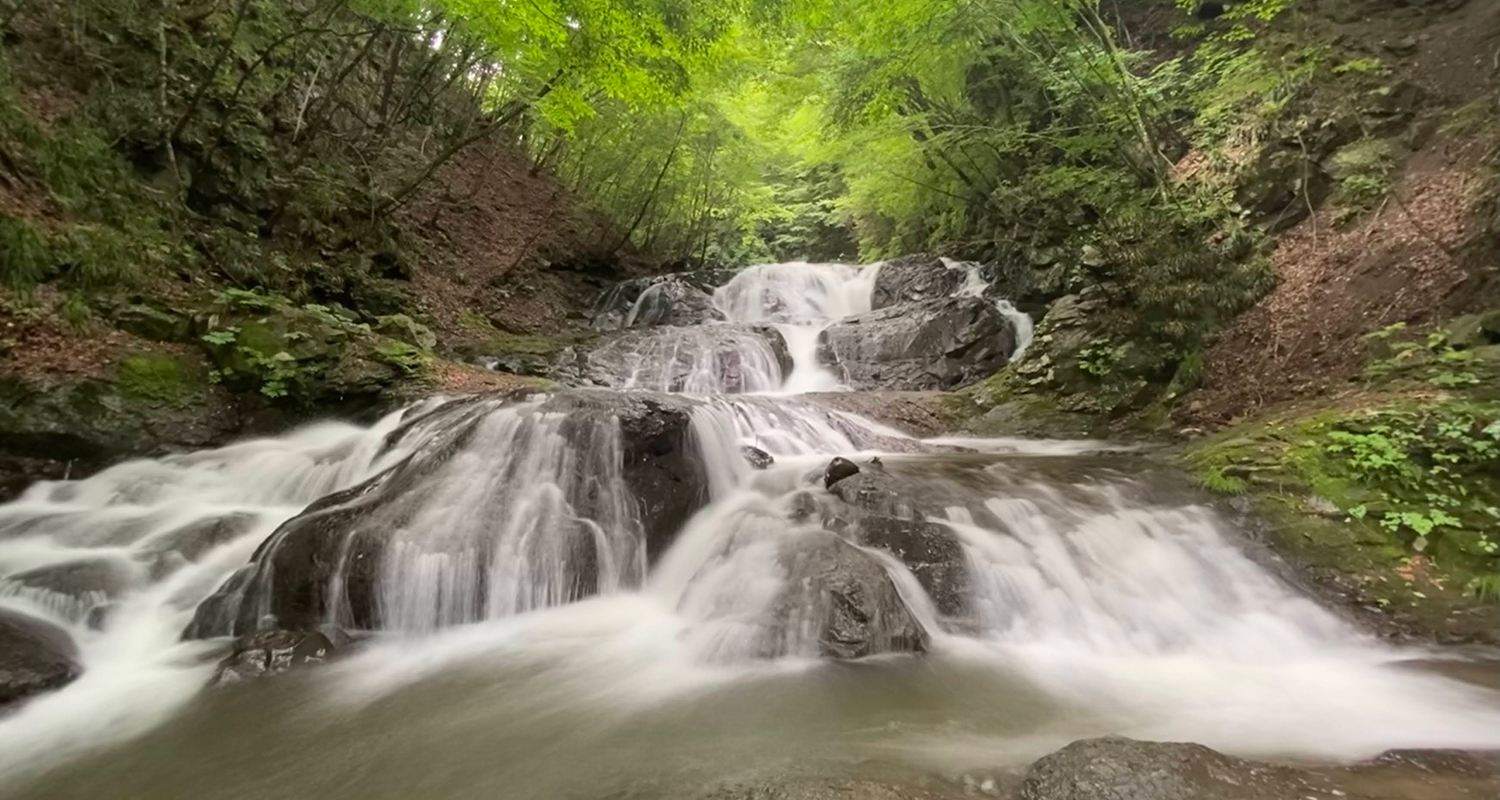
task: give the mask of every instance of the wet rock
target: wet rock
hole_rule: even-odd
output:
[[[571,351],[562,358],[554,378],[613,388],[635,388],[702,394],[737,393],[777,390],[793,365],[785,339],[774,326],[721,323],[691,327],[661,327],[624,331],[606,336],[591,347]]]
[[[831,488],[840,481],[851,476],[858,474],[860,470],[859,466],[849,460],[842,457],[837,457],[830,461],[824,472],[823,481],[825,488]]]
[[[296,631],[314,630],[326,621],[339,620],[353,629],[378,629],[384,622],[380,586],[390,544],[446,484],[441,470],[473,444],[490,415],[515,401],[498,395],[454,401],[392,433],[391,442],[396,445],[420,426],[430,437],[407,458],[364,483],[320,499],[276,530],[256,551],[250,564],[200,604],[184,638],[241,635],[271,628]],[[588,520],[628,512],[650,559],[664,551],[685,520],[707,501],[706,478],[689,445],[690,414],[697,401],[680,396],[586,390],[560,392],[523,411],[529,420],[563,420],[559,427],[536,431],[539,437],[561,437],[583,455],[573,467],[572,488],[564,492],[571,514]],[[560,558],[562,600],[580,599],[598,592],[598,553],[590,527],[559,522],[549,527],[548,556]],[[601,471],[618,457],[617,481],[626,492],[627,508],[613,506],[615,495],[600,490],[598,481],[613,482]],[[503,518],[512,507],[470,508],[475,519]],[[472,480],[515,480],[515,475],[472,474]],[[471,615],[476,618],[485,606],[482,586]],[[490,563],[491,553],[481,550],[473,556],[479,564]],[[460,546],[488,547],[492,542],[484,537]]]
[[[1327,780],[1311,773],[1228,756],[1199,744],[1141,741],[1120,737],[1107,737],[1077,741],[1039,760],[1028,770],[1019,795],[1022,800],[1287,800],[1322,800],[1343,795]]]
[[[630,327],[661,325],[686,326],[723,320],[723,316],[713,305],[712,296],[714,288],[727,282],[733,275],[732,271],[706,270],[697,272],[672,273],[620,282],[605,292],[596,304],[593,313],[593,326],[596,330],[607,331]]]
[[[28,587],[71,596],[99,595],[111,599],[117,598],[137,585],[141,576],[136,568],[121,559],[111,558],[95,558],[50,565],[7,576],[6,581]]]
[[[881,564],[867,553],[829,533],[816,533],[795,540],[782,548],[778,559],[787,575],[785,587],[773,603],[772,612],[778,634],[763,654],[769,657],[804,653],[812,645],[820,657],[850,659],[886,653],[917,653],[925,651],[927,637]]]
[[[0,606],[0,710],[39,693],[58,688],[74,680],[81,672],[76,645],[65,630],[44,620]]]
[[[73,561],[50,565],[7,576],[0,580],[0,596],[11,595],[24,597],[55,615],[71,621],[83,620],[89,609],[100,603],[119,598],[141,584],[144,569],[135,564],[119,558],[104,557]]]
[[[775,464],[774,456],[762,449],[751,445],[741,445],[740,450],[741,454],[752,467],[757,470],[764,470]]]
[[[143,542],[134,550],[137,557],[148,564],[152,580],[159,580],[187,563],[195,562],[207,551],[244,535],[259,519],[258,515],[246,512],[237,512],[192,522]]]
[[[333,626],[325,626],[321,629],[310,631],[269,630],[241,636],[235,642],[233,651],[218,666],[210,685],[220,686],[280,674],[296,668],[323,663],[349,647],[354,641],[347,633]]]
[[[860,544],[885,550],[902,562],[922,586],[940,614],[950,617],[960,617],[967,613],[968,573],[963,550],[952,529],[930,518],[943,514],[944,496],[928,490],[926,485],[885,469],[883,464],[880,469],[868,469],[839,482],[829,490],[835,499],[822,507],[822,523],[827,529],[850,536]]]
[[[871,309],[881,309],[901,303],[947,297],[956,294],[964,283],[965,275],[958,270],[949,269],[938,256],[921,254],[892,259],[882,263],[877,274],[872,294]]]
[[[108,626],[113,618],[118,612],[121,605],[117,600],[99,604],[90,608],[85,616],[84,621],[87,628],[96,631],[102,631]]]
[[[841,320],[825,329],[819,358],[840,374],[845,384],[857,389],[897,389],[906,390],[953,389],[983,379],[1006,365],[1016,343],[1014,326],[988,301],[972,297],[948,297],[891,306]]]

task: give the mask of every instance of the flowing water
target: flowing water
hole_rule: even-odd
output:
[[[0,510],[0,604],[56,622],[77,639],[85,672],[75,682],[0,719],[0,795],[17,797],[288,798],[693,798],[726,781],[773,781],[795,776],[968,775],[1015,767],[1077,738],[1108,733],[1199,742],[1237,754],[1301,760],[1355,760],[1392,747],[1500,748],[1497,694],[1402,665],[1417,655],[1375,643],[1247,559],[1224,521],[1137,456],[1096,442],[952,439],[925,441],[793,395],[839,387],[817,358],[817,333],[832,320],[868,309],[876,267],[790,264],[749,267],[717,291],[713,302],[730,323],[774,325],[789,346],[791,369],[760,356],[693,360],[687,383],[640,377],[675,356],[658,350],[640,359],[632,385],[687,395],[619,394],[688,411],[686,450],[705,487],[697,511],[654,553],[651,532],[662,524],[632,488],[633,418],[593,394],[571,407],[554,398],[430,400],[364,428],[332,423],[201,453],[122,464],[85,480],[42,483]],[[829,497],[817,477],[834,454],[868,463],[875,454],[904,495],[959,543],[964,613],[956,614],[896,557],[867,547],[926,636],[925,654],[820,660],[820,630],[782,600],[809,579],[780,556],[788,546],[834,536],[804,509]],[[374,630],[351,656],[278,678],[206,690],[224,640],[182,640],[189,623],[221,627],[266,618],[265,595],[281,576],[247,561],[297,540],[281,526],[320,498],[355,487],[302,519],[346,513],[347,542],[330,557],[327,622]],[[237,570],[248,589],[212,614],[194,610]],[[361,536],[384,541],[375,570],[359,567]],[[741,453],[748,444],[772,454],[775,465],[755,471]],[[657,339],[691,349],[688,332]],[[967,291],[984,293],[976,272],[969,272]]]

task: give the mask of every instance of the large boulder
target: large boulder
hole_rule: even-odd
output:
[[[827,529],[852,535],[860,544],[888,551],[908,568],[931,599],[939,613],[947,617],[962,617],[967,613],[968,573],[964,551],[951,528],[932,519],[943,515],[942,495],[929,490],[927,483],[877,467],[869,468],[836,483],[829,489],[833,499],[822,505],[822,523]]]
[[[840,374],[843,381],[852,388],[917,390],[957,388],[985,378],[1006,365],[1017,341],[1013,325],[988,301],[975,297],[945,297],[885,307],[838,321],[824,330],[819,359]]]
[[[871,307],[876,310],[902,303],[948,297],[957,294],[965,282],[966,276],[963,271],[948,267],[940,257],[920,254],[892,259],[881,264],[877,273],[873,289]]]
[[[953,530],[939,521],[947,505],[965,505],[932,488],[940,483],[889,470],[874,458],[857,471],[835,482],[824,492],[803,494],[793,504],[791,517],[793,522],[815,524],[861,546],[885,551],[906,567],[924,590],[945,622],[961,623],[970,613],[968,598],[969,586],[965,552]],[[810,474],[809,481],[822,485],[827,467]]]
[[[815,532],[789,541],[779,550],[778,561],[786,575],[784,586],[773,602],[771,614],[775,626],[762,654],[770,658],[786,655],[815,655],[828,658],[851,659],[886,653],[917,653],[926,650],[927,635],[900,595],[886,570],[872,555],[828,532]]]
[[[1325,800],[1347,796],[1321,776],[1309,772],[1237,758],[1220,753],[1200,744],[1142,741],[1113,736],[1076,741],[1034,763],[1027,773],[1020,792],[1020,800],[1287,800]]]
[[[661,325],[685,326],[723,320],[723,315],[715,308],[712,297],[714,288],[728,282],[734,272],[722,270],[706,270],[697,272],[672,273],[620,282],[605,292],[596,303],[592,315],[595,330],[610,331],[630,327]]]
[[[688,327],[660,327],[623,331],[603,337],[595,346],[567,354],[559,363],[559,375],[599,386],[704,394],[726,394],[777,390],[793,367],[787,344],[779,331],[772,326],[718,323]]]
[[[63,686],[76,678],[82,671],[76,646],[66,631],[44,620],[0,606],[0,710],[36,694]]]
[[[321,499],[284,524],[261,545],[248,564],[201,604],[184,636],[197,638],[277,629],[308,632],[328,622],[365,630],[399,627],[417,619],[403,603],[434,604],[439,624],[481,618],[496,608],[523,608],[578,599],[597,593],[602,577],[622,574],[639,581],[639,561],[661,554],[684,521],[707,500],[705,473],[689,446],[692,399],[679,396],[576,390],[524,402],[504,396],[458,399],[414,420],[391,434],[388,446],[410,451],[400,462],[363,483]],[[391,569],[438,570],[450,584],[425,598],[406,594],[408,586],[387,592],[387,572]],[[496,535],[517,525],[537,535]],[[499,558],[506,578],[488,567]],[[462,506],[462,519],[444,512]]]

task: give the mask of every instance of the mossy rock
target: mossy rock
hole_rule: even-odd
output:
[[[437,336],[430,328],[414,320],[405,313],[378,317],[373,328],[375,332],[407,343],[424,350],[431,350],[437,346]]]
[[[125,357],[116,367],[116,382],[123,394],[140,399],[181,407],[201,398],[208,389],[207,374],[200,365],[186,363],[181,357],[163,353],[142,353]]]

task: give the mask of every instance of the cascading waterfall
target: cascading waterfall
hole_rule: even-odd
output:
[[[1129,454],[1103,453],[1104,443],[914,438],[876,422],[785,394],[837,386],[817,360],[817,335],[831,321],[868,310],[879,267],[797,263],[749,267],[718,288],[712,301],[726,320],[667,330],[633,344],[618,387],[507,398],[435,398],[362,428],[333,423],[199,453],[125,463],[83,480],[40,483],[0,510],[0,605],[58,625],[79,644],[82,677],[0,719],[0,777],[35,799],[106,794],[219,797],[273,780],[321,796],[621,797],[651,785],[659,796],[688,796],[717,763],[776,773],[790,762],[855,765],[890,756],[939,772],[1033,757],[1073,738],[1106,733],[1197,741],[1244,754],[1353,759],[1393,746],[1500,747],[1500,715],[1490,694],[1397,664],[1416,655],[1376,644],[1247,558],[1223,520]],[[292,625],[332,624],[372,635],[353,655],[292,680],[204,691],[223,640],[181,639],[184,630],[219,635]],[[772,326],[787,343],[789,371],[760,335],[715,326]],[[833,455],[857,460],[860,473],[829,489],[822,474]],[[882,655],[861,671],[819,668],[828,656]],[[951,261],[974,297],[987,291],[977,267]],[[995,301],[1016,322],[1018,354],[1030,339],[1030,319]],[[772,462],[752,469],[745,447]]]

